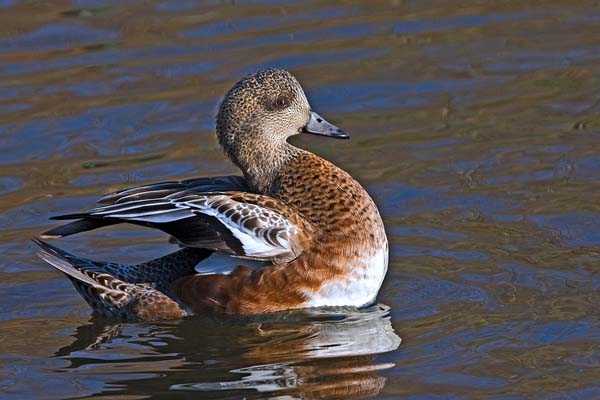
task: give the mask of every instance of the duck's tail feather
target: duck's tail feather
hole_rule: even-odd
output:
[[[78,233],[92,230],[120,223],[122,221],[114,221],[106,219],[101,219],[85,217],[85,214],[72,214],[68,215],[52,217],[51,219],[60,220],[79,219],[73,222],[54,228],[43,233],[40,237],[46,239],[65,237]]]
[[[99,283],[74,266],[73,262],[68,259],[77,259],[77,258],[66,252],[38,239],[33,239],[33,242],[37,244],[40,248],[36,255],[48,263],[71,278],[92,286],[97,286]]]
[[[71,281],[80,294],[93,309],[106,317],[133,320],[163,320],[179,318],[186,315],[177,302],[170,298],[167,292],[172,280],[177,278],[177,274],[167,274],[163,276],[157,268],[162,267],[164,273],[172,265],[168,263],[160,263],[160,259],[137,265],[128,265],[98,262],[75,256],[67,252],[38,239],[32,239],[40,248],[37,254],[42,259],[66,275]],[[145,275],[143,269],[147,267],[154,270]],[[153,278],[159,279],[159,282],[151,282]],[[181,250],[171,255],[179,254],[181,258]],[[189,273],[190,269],[184,271]]]
[[[71,214],[66,214],[53,216],[49,217],[49,219],[54,220],[69,220],[80,219],[88,217],[88,213],[75,213]]]
[[[210,256],[213,252],[212,250],[193,248],[184,248],[162,257],[138,264],[125,264],[91,260],[71,254],[39,239],[32,239],[40,248],[38,256],[53,266],[69,276],[91,284],[89,274],[107,274],[125,283],[134,284],[149,284],[163,291],[167,291],[172,282],[182,277],[196,273],[195,266]]]
[[[129,314],[125,311],[134,298],[135,285],[129,284],[121,281],[106,273],[96,271],[92,268],[86,269],[85,266],[94,266],[87,260],[79,258],[37,239],[32,239],[40,248],[37,254],[40,258],[65,274],[71,281],[81,295],[94,310],[107,317],[119,317],[128,318]]]

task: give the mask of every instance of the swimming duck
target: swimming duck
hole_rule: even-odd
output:
[[[388,244],[382,220],[375,204],[363,187],[342,169],[310,152],[291,145],[287,140],[291,136],[307,133],[345,139],[350,136],[312,110],[301,86],[293,75],[283,69],[269,69],[246,76],[230,89],[219,107],[216,126],[218,141],[226,156],[242,171],[243,175],[201,178],[152,184],[123,190],[106,195],[99,200],[102,205],[83,213],[58,216],[53,219],[74,221],[45,232],[41,239],[61,237],[119,223],[130,223],[159,229],[172,236],[183,248],[168,256],[139,265],[125,265],[92,261],[77,257],[37,239],[40,257],[67,275],[88,303],[102,315],[129,320],[166,320],[202,313],[256,314],[303,308],[330,306],[365,306],[374,302],[387,270],[388,260]],[[202,273],[202,263],[214,250],[239,258],[239,265],[225,273]],[[264,261],[268,264],[256,270],[244,264],[244,259]]]

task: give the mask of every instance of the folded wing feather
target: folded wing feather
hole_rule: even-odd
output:
[[[106,226],[127,222],[159,229],[173,236],[184,246],[221,250],[235,256],[255,259],[263,261],[283,262],[295,258],[302,250],[298,245],[297,235],[307,229],[302,217],[280,200],[250,192],[247,182],[240,176],[222,176],[157,183],[126,189],[105,195],[97,202],[104,204],[87,212],[53,217],[60,220],[77,219],[72,222],[47,231],[44,235],[50,237],[61,237]]]
[[[298,250],[294,248],[293,240],[299,229],[296,225],[275,208],[287,208],[276,199],[266,196],[237,192],[197,193],[185,191],[173,193],[165,197],[122,202],[93,209],[87,214],[93,218],[103,218],[149,225],[162,229],[162,225],[169,226],[165,230],[185,245],[201,247],[203,243],[198,243],[198,235],[190,235],[190,224],[201,228],[199,234],[207,230],[213,230],[227,246],[215,246],[222,250],[227,250],[237,256],[263,260],[275,258],[294,258]],[[260,204],[267,203],[270,207]]]

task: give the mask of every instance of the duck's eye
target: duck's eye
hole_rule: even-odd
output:
[[[279,97],[272,102],[272,108],[277,110],[281,110],[289,106],[289,102],[287,98],[285,97]]]

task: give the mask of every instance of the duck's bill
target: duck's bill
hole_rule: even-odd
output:
[[[312,134],[326,136],[341,139],[349,139],[349,134],[340,128],[332,124],[315,112],[311,112],[311,117],[309,122],[304,128],[304,132]]]

